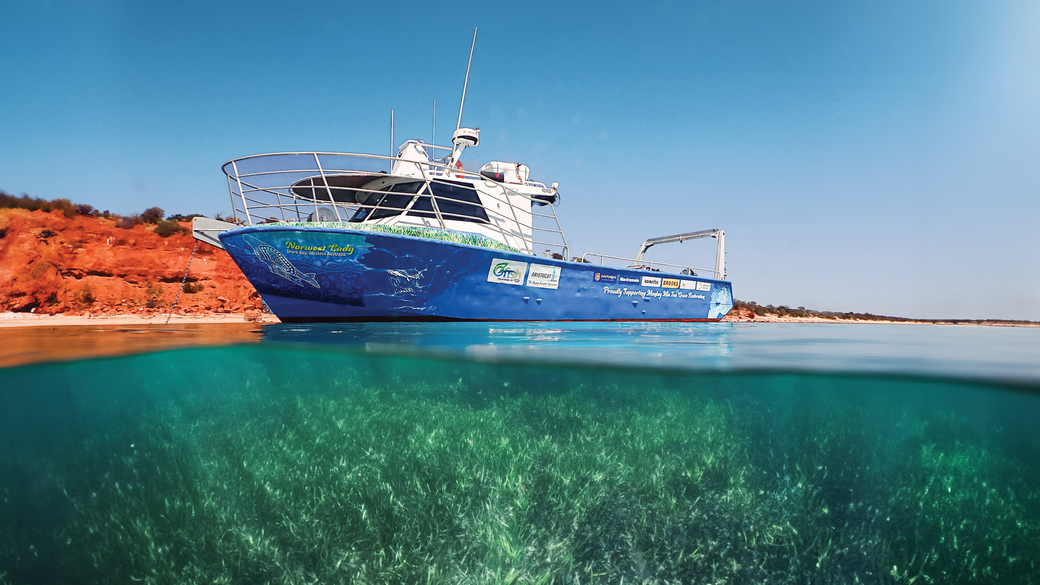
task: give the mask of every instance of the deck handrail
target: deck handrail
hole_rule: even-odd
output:
[[[678,275],[698,276],[702,273],[711,273],[714,280],[725,280],[716,270],[709,268],[702,268],[686,265],[682,265],[657,261],[650,261],[634,258],[623,257],[591,252],[587,252],[580,257],[580,262],[591,263],[586,257],[598,257],[600,260],[599,265],[606,266],[605,259],[617,260],[629,263],[625,268],[652,271],[656,272],[655,267],[660,266],[666,266],[672,268],[679,269]],[[688,270],[693,274],[684,274],[682,270]]]
[[[446,221],[464,222],[473,226],[473,231],[457,225],[450,228],[489,235],[534,256],[536,247],[546,246],[558,248],[565,257],[569,249],[558,218],[550,203],[551,214],[535,212],[533,203],[547,203],[511,188],[511,184],[496,183],[477,173],[444,165],[436,161],[418,161],[405,158],[369,154],[301,151],[251,155],[230,161],[221,167],[227,178],[235,223],[242,217],[248,225],[278,221],[305,221],[313,215],[317,219],[321,214],[320,208],[329,208],[336,220],[348,227],[358,209],[379,209],[382,202],[359,204],[357,194],[387,194],[386,190],[336,185],[330,178],[359,174],[383,175],[399,179],[403,175],[392,175],[375,170],[387,161],[413,166],[418,171],[417,176],[407,178],[426,183],[415,193],[394,193],[412,198],[401,211],[393,216],[400,225],[423,225],[422,218],[432,213],[441,229]],[[483,198],[477,203],[434,194],[432,184],[456,184],[459,178],[473,181]],[[447,202],[477,205],[484,209],[489,221],[475,221],[465,214],[446,212],[441,208]],[[304,187],[311,191],[305,195],[300,193],[301,182],[309,179],[310,183]],[[413,210],[424,198],[431,202],[422,210]],[[543,183],[527,181],[523,185],[545,188]],[[384,224],[392,222],[378,219],[367,223]]]

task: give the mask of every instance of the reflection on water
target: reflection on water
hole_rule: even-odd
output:
[[[1006,378],[979,367],[971,377],[926,376],[944,360],[905,338],[926,330],[956,337],[962,329],[906,328],[800,329],[681,326],[406,325],[268,326],[245,337],[255,343],[0,369],[0,583],[560,583],[1040,583],[1040,377],[1029,378],[1030,364],[1011,364]],[[965,338],[935,341],[949,360],[985,363],[978,339],[1006,350],[1027,338],[974,329]],[[878,368],[884,375],[834,373],[832,360],[860,372]],[[1032,349],[1008,349],[1014,357]]]
[[[119,355],[185,347],[258,342],[283,346],[314,345],[342,351],[497,362],[548,363],[587,366],[623,366],[686,371],[780,371],[922,375],[986,381],[1016,382],[1027,386],[1040,379],[1040,328],[866,324],[628,323],[504,323],[462,322],[454,323],[220,324],[185,325],[29,327],[0,329],[0,367],[31,363]]]
[[[786,371],[940,376],[961,379],[1014,381],[1026,384],[1040,380],[1040,328],[1008,328],[963,326],[867,324],[630,323],[375,323],[367,324],[284,324],[263,327],[264,342],[291,344],[308,343],[369,352],[397,354],[408,352],[419,357],[432,355],[487,361],[512,361],[580,365],[603,365],[703,371]]]
[[[0,329],[3,342],[0,346],[0,368],[31,363],[83,359],[142,353],[187,347],[260,342],[261,325],[244,323],[238,324],[111,325],[6,327]]]

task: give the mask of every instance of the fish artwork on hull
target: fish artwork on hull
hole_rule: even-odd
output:
[[[260,259],[269,269],[273,273],[300,286],[305,282],[316,288],[321,288],[315,278],[316,273],[304,273],[297,268],[282,254],[274,247],[252,236],[245,235],[244,238],[256,257]]]

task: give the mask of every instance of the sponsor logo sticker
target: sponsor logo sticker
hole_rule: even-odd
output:
[[[619,281],[622,283],[626,283],[639,284],[640,282],[641,281],[637,278],[628,277],[624,276],[619,276]]]
[[[662,286],[665,288],[672,288],[674,289],[679,287],[679,279],[671,278],[662,278]]]
[[[527,263],[500,259],[495,258],[492,262],[486,281],[491,282],[515,285],[519,286],[523,284],[527,269]]]
[[[604,282],[613,283],[618,281],[618,276],[611,274],[607,274],[596,272],[593,279],[597,282]]]
[[[642,286],[651,287],[657,287],[661,286],[661,278],[657,277],[643,276],[641,281]]]
[[[697,285],[697,290],[700,291],[710,291],[711,289],[711,284],[707,282],[698,282]]]
[[[559,284],[561,269],[556,266],[551,266],[532,264],[527,279],[527,286],[551,289],[557,289]]]
[[[696,290],[697,281],[681,280],[680,285],[680,289],[692,290]]]

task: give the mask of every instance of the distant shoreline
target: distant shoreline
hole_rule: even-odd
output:
[[[819,323],[842,324],[895,324],[918,325],[965,325],[1003,327],[1040,327],[1040,322],[999,320],[945,319],[901,319],[897,320],[879,319],[854,319],[811,317],[779,316],[773,315],[756,316],[752,318],[744,316],[735,316],[731,313],[724,318],[722,322],[747,323]]]
[[[167,314],[151,314],[51,315],[27,313],[0,313],[0,328],[11,327],[42,327],[108,325],[166,325]],[[1040,327],[1040,322],[993,320],[870,320],[811,317],[779,316],[771,314],[751,317],[735,311],[721,321],[732,323],[786,323],[879,324],[936,325],[966,325],[1008,327]],[[281,323],[273,314],[248,313],[216,313],[189,315],[174,314],[169,321],[171,325],[194,324],[224,324],[249,323],[268,324]]]
[[[279,323],[277,317],[263,312],[261,297],[225,251],[193,240],[185,216],[176,216],[163,222],[148,224],[144,216],[161,219],[162,209],[151,208],[139,217],[122,218],[94,212],[92,206],[75,206],[67,200],[43,201],[26,197],[17,198],[0,193],[0,205],[7,201],[8,208],[0,208],[0,237],[4,243],[4,253],[0,259],[0,275],[7,279],[0,289],[0,327],[34,327],[124,325],[166,325],[167,312],[177,307],[169,324]],[[1022,320],[988,319],[914,319],[868,313],[820,311],[798,307],[765,305],[734,299],[734,306],[722,322],[751,323],[885,323],[1040,327],[1040,323]]]

